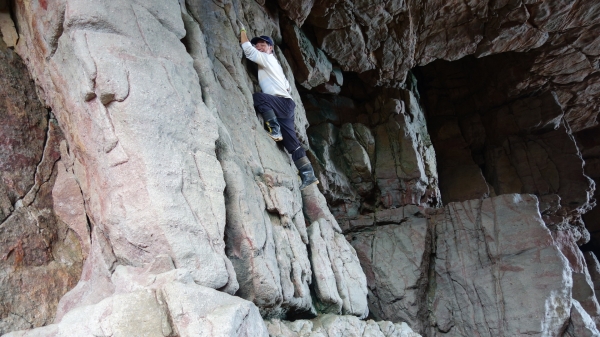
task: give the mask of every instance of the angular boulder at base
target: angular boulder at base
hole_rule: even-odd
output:
[[[174,269],[158,274],[153,274],[157,267],[164,267],[170,259],[156,259],[155,264],[146,269],[127,267],[119,267],[113,276],[113,281],[117,286],[114,294],[93,305],[82,306],[68,312],[59,323],[27,331],[16,331],[3,336],[10,337],[56,337],[79,336],[144,336],[153,337],[176,336],[187,337],[198,336],[247,337],[268,336],[267,330],[258,309],[252,302],[209,288],[194,283],[192,274],[188,270]]]

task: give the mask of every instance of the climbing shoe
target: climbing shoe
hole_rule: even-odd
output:
[[[264,112],[263,113],[263,117],[265,121],[269,135],[272,139],[276,141],[280,141],[283,140],[282,133],[281,135],[280,125],[277,119],[273,110],[268,110]]]
[[[311,185],[317,183],[318,185],[318,179],[315,177],[313,168],[310,162],[306,156],[294,161],[294,163],[299,171],[299,173],[302,183],[299,190],[302,190]]]

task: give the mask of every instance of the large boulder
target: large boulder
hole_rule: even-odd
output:
[[[435,293],[432,299],[431,333],[436,336],[469,336],[475,333],[485,336],[495,336],[503,334],[513,336],[526,335],[557,336],[569,321],[572,282],[571,271],[564,256],[555,245],[549,230],[545,226],[539,215],[537,197],[530,195],[508,194],[488,199],[449,204],[444,212],[434,217],[436,238],[435,257]]]
[[[180,40],[186,35],[178,2],[152,2],[92,3],[72,1],[17,3],[16,12],[22,37],[17,49],[21,55],[26,55],[28,68],[33,75],[47,105],[51,107],[66,138],[74,174],[82,192],[90,225],[97,235],[106,239],[106,248],[91,251],[86,262],[89,271],[102,270],[110,275],[116,266],[93,265],[112,258],[120,264],[138,266],[151,261],[160,254],[170,254],[178,267],[188,268],[198,284],[213,288],[222,288],[232,293],[237,289],[237,281],[224,249],[225,211],[223,192],[225,185],[222,168],[216,157],[214,145],[219,133],[214,127],[215,118],[202,101],[201,88],[193,66],[193,61]],[[106,297],[105,287],[95,287],[84,279],[61,303],[61,315],[80,305],[96,303]]]
[[[532,195],[507,194],[491,198],[452,203],[439,210],[422,209],[412,206],[376,212],[369,225],[349,227],[347,236],[356,250],[367,276],[370,310],[377,319],[408,322],[414,329],[433,336],[471,336],[475,333],[483,336],[558,335],[567,325],[570,317],[572,297],[582,299],[593,316],[597,307],[589,275],[582,255],[577,253],[573,239],[559,243],[544,224],[539,211],[537,198]],[[571,289],[578,278],[588,286],[585,294]],[[571,264],[562,252],[572,251]],[[578,282],[578,290],[584,288]]]
[[[169,257],[161,256],[144,268],[118,266],[111,278],[115,287],[115,293],[95,304],[77,307],[64,315],[59,323],[27,331],[16,331],[3,336],[10,337],[91,336],[103,335],[118,336],[197,336],[201,335],[230,337],[239,336],[268,336],[267,330],[260,316],[258,308],[250,302],[195,283],[191,272],[183,269],[175,269]]]

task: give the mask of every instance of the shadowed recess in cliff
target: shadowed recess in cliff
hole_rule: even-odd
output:
[[[580,245],[589,240],[589,234],[581,220],[581,215],[592,209],[595,204],[593,197],[595,183],[584,171],[585,162],[573,135],[573,125],[580,127],[579,119],[570,118],[569,113],[573,107],[570,102],[562,97],[565,91],[576,90],[580,83],[559,86],[547,79],[540,81],[535,69],[540,60],[541,50],[527,53],[508,53],[478,59],[470,57],[454,62],[437,61],[416,71],[420,78],[419,85],[427,115],[427,119],[438,161],[442,199],[446,203],[509,193],[532,193],[540,197],[540,210],[547,225],[553,229],[571,228],[576,232],[577,240]],[[592,105],[585,118],[589,121],[596,120],[595,112]]]

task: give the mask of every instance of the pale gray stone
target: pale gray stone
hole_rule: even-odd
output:
[[[230,337],[241,336],[249,337],[260,336],[268,336],[267,329],[261,318],[258,308],[250,302],[212,289],[193,284],[185,284],[174,282],[165,285],[162,289],[165,304],[169,309],[170,317],[179,336],[226,336]]]
[[[590,316],[583,308],[577,300],[573,300],[571,310],[571,319],[568,327],[564,335],[566,337],[593,337],[600,336],[600,332],[597,328],[596,322]]]
[[[360,232],[348,234],[347,238],[356,250],[367,279],[369,293],[368,297],[370,311],[375,318],[396,322],[401,321],[407,322],[411,327],[420,330],[422,325],[423,290],[422,283],[426,280],[431,250],[427,239],[428,231],[428,221],[423,215],[419,217],[404,211],[405,207],[390,210],[405,216],[385,217],[379,215],[376,219],[386,225],[378,225]]]
[[[155,291],[141,290],[132,293],[115,295],[107,298],[94,305],[78,307],[65,315],[60,323],[28,331],[15,332],[7,335],[10,336],[36,337],[97,336],[142,336],[163,337],[171,334],[172,330],[167,320],[164,305],[158,302]]]
[[[376,322],[372,320],[362,321],[353,316],[342,316],[328,314],[321,315],[311,320],[297,320],[293,322],[278,320],[267,320],[266,323],[270,336],[277,337],[340,337],[344,336],[357,337],[418,337],[422,336],[415,332],[405,323],[395,323],[388,321],[384,321]]]
[[[23,23],[23,48],[31,41],[44,38],[39,30],[29,30],[28,22],[36,21],[48,12],[57,12],[64,22],[64,29],[56,32],[56,47],[51,50],[21,50],[29,55],[29,67],[48,69],[36,78],[63,131],[75,162],[73,170],[81,188],[90,222],[107,240],[106,247],[120,264],[139,265],[150,262],[159,254],[170,254],[178,267],[189,268],[197,283],[216,288],[230,287],[232,293],[237,288],[234,274],[224,250],[225,210],[223,172],[215,153],[218,132],[213,126],[216,120],[202,101],[201,88],[193,68],[192,59],[180,41],[185,32],[178,2],[96,2],[68,0],[61,15],[61,3],[50,3],[47,9],[35,7],[29,12],[19,12],[19,21]],[[69,295],[77,301],[64,300],[60,311],[64,312],[82,303],[91,304],[103,298],[106,287],[82,287],[74,288]],[[87,271],[105,268],[86,261]],[[82,282],[94,282],[93,278],[82,277]],[[91,257],[88,261],[100,261],[104,257]],[[92,248],[89,254],[103,254]],[[94,300],[84,300],[87,295]]]
[[[587,266],[588,271],[593,285],[595,296],[598,301],[599,296],[600,286],[600,263],[594,253],[590,251],[583,253]]]
[[[583,253],[577,244],[573,231],[561,230],[552,232],[555,244],[561,251],[569,263],[569,266],[572,272],[573,287],[572,294],[572,298],[577,301],[582,308],[591,316],[600,316],[600,306],[597,299],[592,278]]]
[[[267,336],[267,330],[263,322],[258,309],[253,303],[235,296],[196,284],[194,280],[193,272],[183,269],[175,269],[170,257],[163,254],[143,268],[127,266],[118,266],[112,275],[113,293],[95,304],[80,306],[66,313],[59,322],[37,329],[13,332],[7,336],[61,337],[65,336],[154,336],[159,337],[174,336]]]
[[[571,270],[565,257],[555,245],[549,231],[541,221],[536,197],[531,195],[508,194],[488,199],[449,204],[444,213],[433,217],[437,237],[435,263],[435,294],[432,300],[432,321],[435,325],[430,331],[433,336],[471,336],[476,333],[482,336],[497,336],[502,334],[516,336],[525,332],[529,335],[544,336],[558,336],[568,322],[571,304],[571,291],[572,285]],[[530,291],[533,284],[538,291]]]
[[[308,229],[310,243],[311,253],[310,257],[315,276],[315,282],[314,287],[317,297],[317,310],[324,312],[330,312],[336,314],[341,312],[342,304],[342,300],[337,290],[337,286],[335,276],[330,259],[329,260],[327,243],[322,235],[319,221],[315,221]]]
[[[367,281],[353,247],[345,240],[344,236],[336,232],[327,220],[321,218],[311,224],[308,229],[311,252],[311,260],[316,281],[315,287],[318,294],[319,307],[317,309],[322,312],[335,314],[342,313],[346,315],[356,315],[362,318],[366,317],[368,313],[367,300]]]
[[[289,312],[313,311],[309,285],[312,281],[312,273],[306,250],[308,241],[297,175],[289,156],[268,137],[253,107],[251,93],[259,90],[256,81],[240,61],[241,52],[237,27],[228,24],[231,17],[244,14],[242,20],[252,35],[271,35],[277,42],[281,37],[278,25],[274,24],[261,6],[253,1],[244,1],[242,10],[229,7],[223,8],[212,2],[196,1],[187,1],[182,8],[187,35],[184,41],[190,50],[206,103],[216,120],[214,127],[220,133],[217,145],[218,157],[227,187],[225,195],[225,206],[227,210],[227,231],[226,236],[227,254],[233,265],[240,287],[237,295],[254,302],[265,316],[284,316]],[[289,80],[293,88],[292,94],[296,103],[296,127],[300,139],[305,140],[306,117],[293,81]],[[288,77],[292,79],[291,70],[281,52],[276,48],[277,57]],[[230,99],[234,95],[240,99]]]

